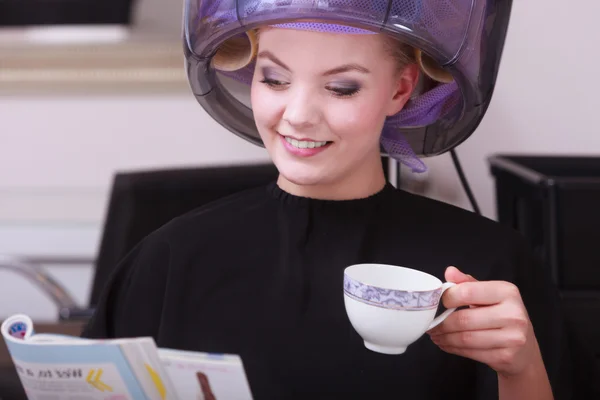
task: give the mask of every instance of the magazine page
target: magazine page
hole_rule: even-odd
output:
[[[134,400],[141,399],[162,400],[166,398],[157,388],[144,389],[139,383],[127,357],[136,357],[134,350],[139,347],[137,343],[152,340],[151,338],[132,339],[116,341],[100,341],[68,339],[67,337],[57,337],[55,341],[48,335],[38,342],[32,339],[35,335],[31,319],[24,315],[16,315],[5,320],[0,329],[28,398],[34,400],[64,399],[69,400]],[[130,345],[134,349],[122,350]]]
[[[161,348],[157,351],[167,373],[177,392],[179,399],[200,400],[252,400],[252,395],[241,358],[236,355],[224,355],[165,349]]]
[[[158,354],[158,350],[153,340],[137,341],[137,348],[129,347],[127,352],[131,352],[129,359],[138,380],[146,392],[152,392],[159,395],[158,399],[178,399],[176,390],[169,378],[168,374],[161,361]]]

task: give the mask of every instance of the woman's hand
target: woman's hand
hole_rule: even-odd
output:
[[[444,351],[485,363],[499,374],[507,377],[517,375],[525,371],[532,365],[538,365],[541,357],[531,323],[517,287],[509,282],[499,281],[478,281],[469,275],[464,274],[454,267],[449,267],[445,273],[446,281],[458,283],[444,292],[442,300],[446,308],[470,306],[470,308],[455,311],[442,323],[428,332],[433,342]]]

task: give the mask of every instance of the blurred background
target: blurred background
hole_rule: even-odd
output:
[[[0,255],[35,261],[84,308],[89,304],[116,176],[119,172],[224,166],[267,163],[267,153],[227,132],[207,116],[190,93],[184,74],[181,35],[182,0],[0,0]],[[600,133],[597,123],[600,85],[596,77],[600,32],[597,27],[600,1],[582,0],[566,4],[558,0],[514,1],[511,23],[493,101],[478,131],[456,151],[482,213],[493,220],[504,212],[509,222],[515,220],[513,206],[499,212],[497,181],[491,170],[490,157],[497,154],[560,157],[589,156],[574,169],[550,167],[540,173],[553,182],[551,174],[585,176],[591,187],[580,193],[571,208],[598,193]],[[0,270],[0,320],[16,312],[28,313],[36,321],[53,323],[59,320],[59,308],[33,282],[8,270]],[[406,189],[472,210],[449,154],[427,159],[429,174],[417,177],[401,169],[399,184]],[[553,214],[547,195],[539,195],[539,203],[529,203],[529,212],[545,210],[543,215],[530,218],[527,227],[532,232],[551,233],[538,250],[544,253],[550,269],[567,268],[557,260],[557,237],[562,237],[558,220],[593,220],[599,213],[593,202],[577,216]],[[571,289],[584,293],[587,300],[574,308],[585,313],[600,311],[597,255],[589,247],[578,254],[582,260],[597,260],[573,274]],[[596,226],[579,225],[572,229],[573,234],[596,232]],[[527,182],[533,188],[546,187],[549,180]],[[503,166],[514,174],[523,173],[522,169]],[[581,237],[570,240],[582,244]]]
[[[34,0],[0,0],[0,77],[0,254],[41,258],[94,259],[98,251],[113,178],[116,171],[246,163],[268,160],[265,151],[234,137],[209,118],[197,103],[187,86],[180,35],[182,8],[182,0],[118,0],[108,1],[74,0],[39,1],[45,12],[32,12]],[[55,321],[58,307],[28,281],[10,272],[0,270],[0,319],[16,312],[27,313],[37,320]],[[47,269],[83,305],[90,295],[94,264],[46,265]]]

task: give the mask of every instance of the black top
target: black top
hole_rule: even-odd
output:
[[[241,355],[255,399],[373,399],[385,394],[404,399],[497,399],[497,381],[495,372],[483,364],[443,352],[425,334],[402,355],[384,355],[367,350],[347,318],[343,301],[343,269],[351,264],[367,262],[383,263],[416,268],[434,275],[443,280],[446,267],[453,265],[480,280],[505,280],[518,284],[534,326],[553,383],[566,378],[560,358],[565,347],[557,295],[547,272],[535,263],[525,243],[517,233],[490,220],[462,209],[387,186],[375,195],[362,199],[338,201],[309,199],[286,193],[274,184],[244,192],[198,209],[174,220],[150,235],[121,262],[101,298],[95,315],[84,333],[85,338],[152,336],[160,347]]]

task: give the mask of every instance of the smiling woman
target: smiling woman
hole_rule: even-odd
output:
[[[260,29],[255,72],[251,88],[252,106],[257,128],[268,152],[281,173],[278,185],[296,195],[336,199],[336,193],[349,193],[354,197],[364,197],[384,184],[385,180],[380,161],[380,135],[386,118],[400,111],[411,95],[418,82],[419,72],[415,64],[399,63],[397,58],[389,56],[388,42],[383,35],[358,35],[354,37],[318,32],[272,28]],[[410,54],[401,53],[404,59],[410,60]]]

